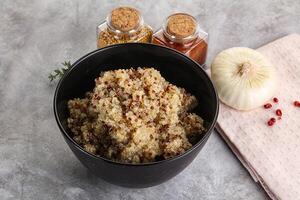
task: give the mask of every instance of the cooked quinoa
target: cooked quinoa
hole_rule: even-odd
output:
[[[189,113],[197,104],[196,98],[183,89],[169,83],[161,76],[160,72],[152,68],[125,69],[121,69],[102,73],[99,78],[95,78],[95,87],[92,92],[87,92],[84,99],[77,98],[68,101],[68,107],[70,114],[68,121],[68,126],[72,131],[74,140],[79,144],[87,151],[93,154],[117,161],[129,163],[145,163],[169,158],[183,153],[191,147],[194,139],[199,137],[204,130],[203,122],[202,118],[193,113]]]

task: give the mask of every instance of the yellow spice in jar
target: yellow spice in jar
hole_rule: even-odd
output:
[[[140,13],[137,9],[129,7],[120,7],[113,10],[108,16],[106,22],[98,26],[97,45],[98,49],[106,46],[120,43],[137,42],[143,43],[147,43],[151,42],[153,33],[152,29],[149,25],[144,24],[143,19]]]

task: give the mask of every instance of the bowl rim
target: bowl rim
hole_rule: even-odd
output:
[[[125,43],[121,44],[116,44],[97,49],[83,56],[72,64],[70,69],[63,75],[59,81],[56,87],[54,95],[53,106],[55,118],[59,128],[64,137],[70,141],[75,147],[83,153],[96,159],[116,165],[129,166],[143,166],[156,165],[161,164],[165,162],[171,162],[179,159],[186,156],[199,147],[202,143],[206,141],[211,134],[216,124],[219,113],[219,100],[216,88],[214,84],[209,76],[203,68],[196,62],[187,56],[176,50],[171,48],[154,44],[148,43]],[[57,96],[62,84],[67,76],[73,71],[76,66],[84,60],[93,55],[106,50],[111,49],[117,48],[121,46],[129,46],[155,46],[155,48],[166,49],[178,55],[179,56],[189,60],[194,63],[193,68],[198,67],[204,74],[208,80],[210,85],[213,89],[213,91],[216,101],[217,105],[216,106],[216,110],[214,118],[209,128],[204,134],[204,136],[194,145],[183,153],[170,158],[158,161],[145,163],[125,163],[117,161],[111,160],[107,158],[101,156],[97,156],[93,154],[88,152],[81,147],[67,132],[63,127],[58,115],[57,104]]]

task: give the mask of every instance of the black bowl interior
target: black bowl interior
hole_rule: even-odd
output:
[[[199,142],[208,135],[216,121],[218,113],[218,99],[213,85],[206,73],[199,65],[187,57],[176,51],[171,49],[151,44],[145,44],[132,43],[128,44],[123,44],[115,45],[94,51],[75,62],[70,70],[64,76],[60,81],[57,87],[54,102],[54,108],[58,123],[63,132],[72,135],[67,126],[67,119],[69,114],[67,108],[67,100],[77,97],[82,97],[88,91],[92,90],[94,86],[94,79],[99,76],[100,72],[122,68],[124,69],[142,67],[152,67],[160,71],[164,78],[171,83],[184,88],[198,99],[199,104],[194,111],[204,119],[206,128],[208,129],[207,133],[203,135]],[[72,140],[69,136],[68,138]]]

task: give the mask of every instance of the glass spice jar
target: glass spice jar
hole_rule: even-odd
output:
[[[175,49],[188,56],[201,65],[205,68],[205,64],[207,52],[208,44],[208,34],[201,29],[200,29],[199,25],[194,17],[188,14],[182,13],[177,13],[168,17],[165,21],[161,29],[154,33],[152,43],[157,44],[169,47]]]
[[[128,7],[118,7],[110,12],[110,13],[107,17],[105,22],[101,24],[97,27],[97,47],[100,48],[110,45],[114,44],[123,43],[134,42],[147,43],[151,42],[153,33],[152,29],[149,25],[145,24],[143,18],[138,10],[134,8]]]

